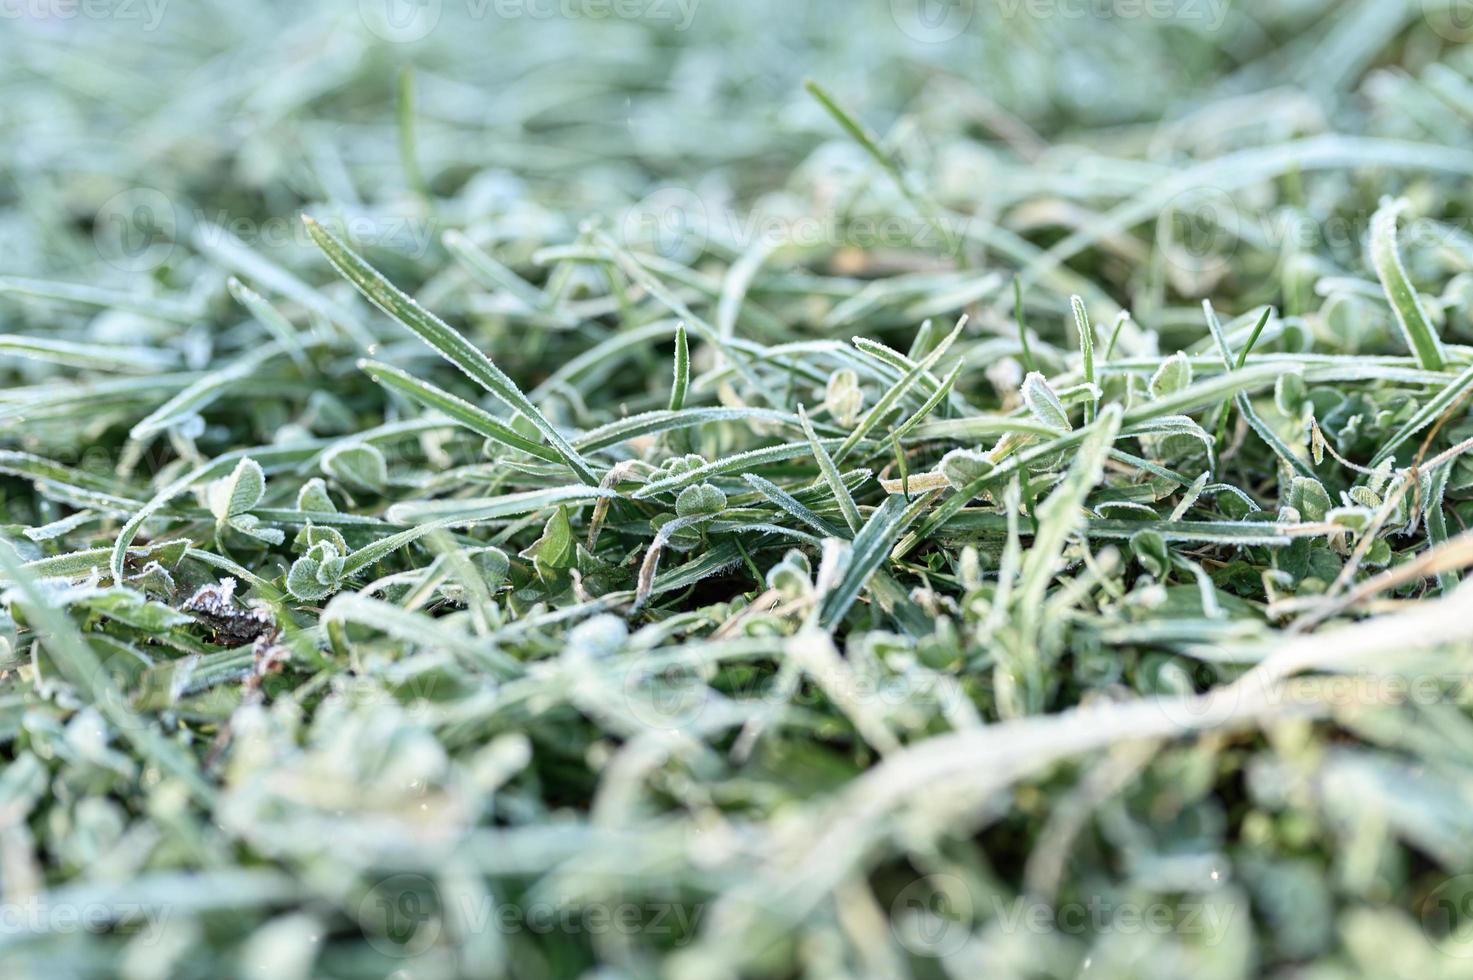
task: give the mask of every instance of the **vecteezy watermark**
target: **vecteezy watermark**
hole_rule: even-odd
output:
[[[1176,272],[1189,276],[1216,278],[1226,273],[1241,235],[1239,210],[1231,196],[1217,188],[1206,186],[1190,189],[1174,196],[1158,214],[1157,241],[1164,257]]]
[[[1423,18],[1433,31],[1445,39],[1457,43],[1465,43],[1473,41],[1473,0],[1421,0],[1421,7]]]
[[[899,892],[891,904],[892,929],[901,945],[918,956],[946,958],[960,951],[970,939],[978,918],[977,905],[962,879],[955,875],[932,874],[913,881]]]
[[[692,939],[705,911],[705,904],[634,899],[556,898],[503,901],[481,894],[448,895],[425,875],[402,872],[375,883],[358,905],[358,920],[369,943],[383,955],[404,959],[419,956],[435,945],[446,930],[475,934],[493,931],[504,935],[527,934],[538,936],[641,936],[657,940],[664,945],[679,945]]]
[[[850,248],[865,250],[924,250],[954,255],[972,235],[971,222],[984,223],[980,218],[944,213],[928,216],[915,213],[876,214],[872,215],[823,211],[807,214],[770,212],[755,209],[743,211],[711,204],[684,187],[668,186],[656,190],[626,209],[617,221],[622,243],[631,248],[650,250],[669,260],[685,263],[695,260],[712,240],[742,252],[761,243],[770,247],[787,246],[803,249]]]
[[[976,899],[959,876],[935,873],[914,881],[899,892],[891,905],[891,924],[898,941],[915,955],[942,958],[958,953],[985,919],[993,929],[1009,934],[1064,935],[1080,937],[1109,934],[1134,935],[1172,935],[1192,937],[1208,947],[1220,943],[1226,935],[1237,908],[1231,903],[1188,898],[1169,901],[1119,901],[1101,894],[1053,904],[1023,897],[1010,900],[996,894],[985,900]]]
[[[1198,664],[1193,676],[1181,671],[1188,684],[1206,693],[1162,694],[1151,701],[1181,731],[1193,731],[1247,710],[1280,716],[1333,714],[1342,715],[1370,711],[1388,711],[1464,703],[1473,684],[1473,675],[1457,671],[1410,673],[1330,673],[1306,675],[1279,681],[1253,672],[1235,680],[1222,680],[1212,676],[1212,665]]]
[[[434,242],[436,228],[429,219],[406,214],[377,214],[357,213],[339,217],[321,215],[320,224],[355,248],[368,246],[391,250],[412,258],[424,257]],[[197,241],[207,245],[215,241],[230,239],[256,249],[267,251],[290,247],[315,249],[315,244],[298,216],[277,216],[259,220],[231,215],[224,211],[208,212],[197,209],[190,213]]]
[[[25,20],[39,23],[82,20],[138,23],[145,32],[155,31],[161,25],[170,0],[0,0],[0,20]]]
[[[260,219],[232,215],[226,211],[183,207],[157,188],[137,187],[121,191],[106,200],[93,218],[92,229],[95,251],[104,262],[124,272],[135,274],[150,272],[168,264],[183,241],[192,240],[196,246],[239,245],[266,251],[288,248],[316,248],[298,216],[282,215]],[[409,214],[359,213],[341,216],[323,215],[321,224],[356,247],[384,248],[413,258],[425,256],[433,244],[436,230],[430,219]]]
[[[893,20],[903,33],[917,41],[925,43],[945,43],[962,35],[971,24],[976,12],[976,0],[890,0],[890,7]]]
[[[1210,31],[1219,30],[1226,19],[1231,0],[995,0],[992,10],[996,16],[1006,19],[1025,17],[1037,19],[1083,20],[1087,19],[1133,21],[1148,20],[1169,21],[1176,24],[1197,26]]]
[[[1465,874],[1449,878],[1436,887],[1422,903],[1420,916],[1424,935],[1437,950],[1447,956],[1462,959],[1473,958],[1473,874]]]
[[[944,715],[957,708],[967,697],[962,688],[939,674],[876,675],[853,670],[829,677],[820,685],[808,679],[790,689],[761,674],[753,674],[742,680],[724,682],[719,693],[705,682],[699,668],[683,665],[650,668],[636,663],[628,668],[621,683],[624,703],[633,719],[652,731],[676,731],[688,728],[701,719],[705,711],[722,699],[777,710],[819,709],[836,701],[872,709],[886,716],[902,711],[931,709]]]
[[[595,21],[624,20],[667,26],[678,32],[688,30],[695,18],[700,0],[454,0],[471,22],[491,20],[512,21],[516,20],[547,21],[558,19]],[[411,43],[422,40],[439,26],[446,11],[446,0],[358,0],[360,18],[371,33],[390,43]]]
[[[624,701],[634,719],[653,731],[677,731],[687,727],[699,719],[715,695],[693,668],[671,666],[663,669],[632,668],[625,677],[623,688]]]
[[[1213,31],[1220,29],[1226,21],[1230,0],[989,0],[979,7],[977,0],[889,0],[892,19],[904,34],[922,43],[946,43],[964,34],[980,14],[1006,21],[1018,19],[1081,21],[1086,19],[1127,21],[1156,20]]]
[[[173,255],[179,228],[179,216],[173,200],[155,188],[139,187],[125,190],[114,195],[105,202],[94,217],[93,230],[94,245],[102,260],[124,272],[139,273],[151,271],[164,265]]]
[[[0,935],[50,935],[86,932],[98,935],[121,932],[138,936],[143,944],[148,944],[158,940],[170,916],[170,909],[167,905],[155,906],[123,902],[77,902],[57,901],[43,894],[14,901],[0,902]]]

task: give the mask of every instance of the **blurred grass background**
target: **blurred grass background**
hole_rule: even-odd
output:
[[[1448,343],[1473,340],[1466,219],[1473,162],[1473,16],[1455,0],[936,0],[795,3],[640,0],[268,2],[0,0],[0,273],[117,290],[147,311],[6,297],[0,332],[148,345],[182,331],[159,308],[221,308],[227,268],[246,275],[252,252],[348,301],[296,218],[304,209],[340,225],[384,273],[448,317],[475,316],[498,361],[530,388],[604,334],[504,324],[494,301],[466,290],[440,235],[458,228],[510,266],[530,270],[540,249],[583,247],[590,222],[678,268],[725,270],[769,235],[782,252],[761,295],[777,316],[741,324],[763,341],[846,337],[855,323],[904,349],[922,317],[972,311],[978,329],[1001,345],[1015,336],[1008,279],[1023,272],[1045,364],[1063,364],[1068,292],[1081,291],[1101,316],[1126,307],[1150,330],[1122,337],[1122,354],[1207,349],[1199,303],[1205,295],[1234,315],[1273,302],[1286,316],[1275,349],[1382,354],[1398,335],[1364,264],[1363,232],[1382,195],[1403,194],[1442,222],[1432,248],[1408,250],[1417,280],[1446,283],[1431,305]],[[1447,762],[1464,729],[1444,717],[1396,730],[1406,756],[1342,750],[1290,723],[1251,761],[1223,762],[1216,745],[1173,748],[1152,761],[1112,748],[1097,783],[1047,776],[1018,790],[1015,815],[976,850],[945,844],[918,904],[946,916],[948,880],[1006,904],[961,910],[983,939],[957,959],[922,958],[931,975],[1249,977],[1265,965],[1296,977],[1461,976],[1464,962],[1429,946],[1413,906],[1442,883],[1433,866],[1471,865],[1468,770]],[[47,817],[2,825],[15,854],[43,834],[60,868],[1,862],[5,887],[84,880],[72,902],[101,902],[143,870],[117,858],[124,832],[166,840],[161,868],[212,867],[208,886],[149,877],[177,918],[161,940],[14,946],[17,976],[202,975],[450,976],[507,967],[510,976],[565,976],[609,962],[605,977],[657,969],[607,936],[592,951],[514,936],[509,952],[462,922],[445,926],[455,951],[402,960],[402,945],[343,941],[313,961],[330,896],[361,912],[376,899],[356,893],[357,850],[420,869],[424,853],[400,854],[376,811],[419,805],[403,780],[427,770],[490,795],[522,743],[479,744],[476,722],[442,718],[434,738],[394,705],[373,704],[264,723],[236,772],[218,837],[179,799],[151,799],[147,819],[127,823],[105,794],[138,773],[76,732],[28,720],[32,749],[59,771]],[[686,848],[691,824],[660,834],[560,823],[559,802],[590,798],[591,775],[556,755],[544,785],[522,786],[468,842],[475,869],[525,884],[546,873],[560,895],[601,894],[600,867],[616,868],[677,896],[739,890],[731,839]],[[1006,926],[1023,855],[1053,793],[1091,794],[1129,783],[1126,802],[1108,812],[1080,892],[1145,905],[1177,900],[1211,874],[1214,848],[1240,845],[1232,888],[1204,905],[1225,917],[1188,938],[1118,930],[1093,974],[1083,939]],[[843,976],[855,966],[845,939],[885,927],[884,912],[849,894],[848,923],[825,922],[748,954],[753,974]],[[741,787],[772,809],[773,841],[783,842],[783,805],[840,787],[855,773],[794,738]],[[913,192],[940,207],[957,240],[938,239],[910,201],[807,91],[814,78],[871,128]],[[701,977],[766,925],[722,922],[679,968]],[[610,397],[664,398],[665,349],[608,382]],[[451,867],[437,881],[440,902],[484,909],[481,876]],[[27,445],[87,447],[96,431],[66,415],[57,429],[26,428]],[[211,363],[214,328],[187,315],[181,350],[191,370]],[[335,812],[299,787],[342,774],[359,794]],[[0,773],[0,801],[36,796],[30,762]],[[878,893],[904,912],[910,886],[892,865]],[[1138,855],[1124,885],[1107,881],[1111,847]],[[608,750],[598,742],[542,733],[569,757]],[[424,841],[461,829],[458,813],[425,816]],[[414,876],[378,896],[391,905],[421,900]],[[13,366],[15,384],[55,379],[52,364]],[[575,300],[608,298],[583,268]],[[1083,243],[1052,263],[1047,252],[1076,236]],[[1376,822],[1356,821],[1365,800],[1376,800]],[[560,420],[585,421],[569,396]]]

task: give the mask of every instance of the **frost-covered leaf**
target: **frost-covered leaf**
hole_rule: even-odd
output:
[[[1021,388],[1021,394],[1028,409],[1038,421],[1051,428],[1067,431],[1072,428],[1065,410],[1058,397],[1041,374],[1037,372],[1030,372],[1025,378]]]

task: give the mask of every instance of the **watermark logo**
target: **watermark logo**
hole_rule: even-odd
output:
[[[917,250],[956,255],[974,233],[972,216],[941,214],[930,216],[898,214],[865,215],[826,210],[799,213],[753,209],[745,212],[708,203],[692,191],[675,185],[656,190],[625,210],[618,219],[620,241],[631,250],[651,252],[686,265],[698,258],[712,240],[741,252],[759,246],[769,250],[784,247],[802,249]]]
[[[1473,958],[1473,874],[1464,874],[1447,879],[1429,894],[1421,907],[1421,921],[1423,930],[1429,941],[1438,951],[1453,958],[1466,959]]]
[[[892,929],[901,945],[915,955],[933,958],[944,958],[959,952],[971,938],[976,909],[972,895],[961,877],[947,874],[931,874],[916,880],[901,890],[891,904]]]
[[[139,186],[123,191],[109,198],[98,211],[94,219],[93,234],[95,248],[102,259],[119,270],[133,274],[150,272],[166,264],[175,252],[179,221],[173,201],[160,190]]]
[[[245,247],[258,251],[299,250],[315,251],[315,245],[298,215],[281,215],[260,219],[176,204],[169,196],[154,188],[135,187],[109,197],[94,215],[92,227],[95,251],[104,262],[130,274],[150,273],[171,261],[182,239],[198,249]],[[411,214],[361,211],[322,216],[322,225],[357,248],[385,249],[410,258],[424,257],[433,246],[439,229],[431,219]]]
[[[393,43],[411,43],[425,39],[438,25],[442,14],[443,0],[359,0],[359,11],[361,20],[370,32],[381,39]]]
[[[1213,666],[1205,663],[1192,665],[1170,664],[1162,670],[1171,670],[1173,683],[1169,684],[1151,700],[1155,705],[1177,729],[1183,732],[1190,732],[1201,728],[1213,719],[1232,715],[1243,701],[1244,685],[1242,681],[1225,682]],[[1194,689],[1201,689],[1206,693],[1194,694]]]
[[[706,909],[704,904],[622,898],[593,898],[552,895],[519,901],[504,901],[482,893],[442,892],[429,877],[413,873],[400,873],[380,880],[365,895],[358,907],[358,921],[370,945],[383,955],[404,961],[428,953],[439,941],[449,921],[468,934],[555,936],[638,935],[657,938],[668,945],[681,945],[693,938]]]
[[[635,666],[625,677],[623,689],[625,702],[630,712],[639,723],[654,731],[678,731],[686,728],[700,718],[713,694],[695,670],[674,665],[653,670]]]
[[[170,916],[170,906],[164,905],[155,907],[137,903],[103,902],[55,902],[43,895],[16,901],[0,902],[0,933],[11,935],[48,935],[86,933],[97,935],[122,933],[136,936],[142,945],[152,945],[159,940]]]
[[[1473,42],[1473,0],[1421,0],[1422,17],[1435,33],[1447,40],[1456,43],[1464,43]]]
[[[670,27],[677,32],[685,32],[693,24],[700,0],[463,0],[453,10],[476,24],[488,20],[521,21],[583,20],[588,21],[622,20]],[[359,0],[359,15],[369,32],[389,43],[404,44],[420,42],[440,26],[445,9],[444,0]]]
[[[163,20],[170,0],[0,0],[0,20],[23,20],[42,24],[83,20],[94,21],[107,21],[138,24],[144,32],[156,32]]]
[[[962,35],[970,25],[975,14],[975,0],[890,0],[891,15],[895,23],[904,34],[919,42],[933,44],[946,43]]]
[[[384,955],[396,958],[410,958],[423,954],[439,939],[443,919],[438,892],[433,883],[425,876],[414,874],[397,874],[379,881],[363,898],[358,908],[358,919],[369,945]]]
[[[950,874],[932,874],[916,880],[899,892],[891,906],[892,929],[901,945],[915,955],[942,959],[960,952],[975,934],[976,925],[986,920],[988,929],[1011,935],[1065,935],[1083,937],[1111,934],[1128,935],[1174,935],[1198,937],[1204,945],[1213,946],[1224,940],[1237,907],[1232,903],[1191,898],[1152,902],[1118,901],[1100,893],[1057,904],[1023,896],[1010,899],[997,894],[981,907],[961,878]]]
[[[108,721],[112,727],[136,731],[147,727],[151,722],[150,718],[137,712],[128,694],[142,669],[143,665],[132,653],[117,652],[99,661],[90,693],[94,705]]]
[[[1210,31],[1218,31],[1226,21],[1230,0],[996,0],[995,12],[1005,20],[1026,17],[1036,20],[1099,20],[1136,21],[1147,20],[1166,21],[1185,26],[1194,26]]]
[[[1193,282],[1216,279],[1227,273],[1229,260],[1236,249],[1240,233],[1238,208],[1229,194],[1215,187],[1197,187],[1177,194],[1163,207],[1158,220],[1158,239],[1164,257],[1177,273],[1184,274]]]
[[[701,198],[691,191],[682,187],[668,186],[652,192],[625,212],[620,228],[622,240],[626,245],[652,249],[661,256],[676,262],[688,263],[700,256],[709,241],[711,226],[707,210]]]

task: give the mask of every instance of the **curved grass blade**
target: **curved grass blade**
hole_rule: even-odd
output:
[[[531,311],[546,314],[555,318],[561,324],[569,327],[577,325],[576,319],[555,309],[551,300],[543,291],[494,258],[459,231],[449,230],[441,238],[447,251],[451,253],[479,284],[488,289],[504,291],[514,297]]]
[[[84,369],[128,373],[140,373],[178,368],[179,359],[168,351],[149,347],[100,344],[91,342],[81,343],[58,339],[22,336],[5,334],[0,336],[0,355],[10,354],[35,360]]]
[[[241,277],[291,300],[336,324],[353,343],[365,350],[371,348],[375,339],[356,315],[254,250],[229,231],[217,225],[202,223],[194,231],[192,242],[201,253]]]
[[[433,501],[404,502],[390,507],[386,516],[392,523],[405,524],[434,521],[449,526],[458,526],[535,512],[558,504],[589,503],[601,498],[617,499],[619,495],[611,490],[585,486],[567,486],[514,493],[494,498]]]
[[[896,405],[909,391],[945,354],[966,324],[967,318],[964,314],[950,333],[921,361],[908,371],[900,381],[886,390],[845,439],[833,454],[833,464],[840,464],[849,453]],[[938,388],[933,400],[927,403],[933,407],[949,389],[944,381]]]
[[[758,475],[749,473],[743,475],[744,481],[765,498],[793,517],[815,529],[821,534],[830,537],[843,537],[844,534],[786,491]]]
[[[356,365],[375,382],[400,393],[426,407],[439,411],[465,428],[488,439],[552,463],[560,463],[564,460],[557,452],[523,436],[483,409],[393,366],[367,359],[360,359]]]
[[[1371,460],[1369,466],[1373,468],[1394,454],[1396,449],[1444,413],[1473,386],[1473,366],[1471,366],[1428,401],[1381,446]]]
[[[890,495],[870,516],[853,538],[848,562],[838,583],[823,597],[819,617],[820,625],[831,633],[857,599],[864,586],[879,569],[897,538],[914,517],[903,495]]]
[[[1076,295],[1071,298],[1071,307],[1079,339],[1082,359],[1082,370],[1085,383],[1091,385],[1096,383],[1094,355],[1094,332],[1083,299]],[[1087,425],[1094,417],[1098,396],[1087,400],[1084,407],[1084,420]]]
[[[301,339],[292,324],[268,301],[232,275],[227,281],[227,287],[233,298],[252,313],[282,347],[287,350],[295,362],[301,366],[306,366],[307,362]]]
[[[743,471],[753,467],[794,459],[813,451],[813,444],[808,442],[781,444],[723,457],[696,467],[688,471],[648,483],[632,494],[634,499],[647,499],[661,493],[680,489],[688,485],[705,481],[709,477],[735,471]],[[819,440],[818,445],[822,448],[838,444],[838,439]]]
[[[851,532],[857,532],[861,525],[860,515],[856,505],[835,463],[818,438],[801,404],[798,413],[810,446],[822,474],[823,479],[828,485],[835,498]]]
[[[622,418],[591,430],[573,440],[575,446],[586,453],[607,448],[639,436],[726,421],[764,421],[801,429],[801,425],[796,415],[771,409],[710,407],[712,408],[684,408],[678,411],[659,409]]]
[[[115,582],[123,581],[129,550],[143,523],[176,498],[201,481],[227,475],[243,458],[253,458],[268,474],[272,469],[298,464],[313,457],[325,444],[316,440],[284,447],[270,446],[250,448],[232,451],[199,466],[167,485],[145,504],[121,529],[112,551],[110,570]]]
[[[127,292],[88,285],[7,276],[0,278],[0,293],[53,300],[104,309],[121,310],[156,319],[186,324],[192,323],[201,318],[202,311],[194,305],[163,298],[138,296]]]
[[[129,435],[136,440],[147,439],[203,411],[241,382],[245,381],[266,361],[281,352],[281,348],[274,343],[243,356],[228,367],[210,373],[192,383],[134,426]]]
[[[1385,201],[1372,217],[1370,243],[1371,257],[1379,279],[1391,304],[1394,315],[1408,344],[1422,367],[1431,370],[1441,370],[1445,362],[1442,344],[1428,318],[1415,289],[1410,282],[1398,250],[1396,236],[1398,215],[1409,205],[1405,199]]]
[[[443,357],[531,422],[583,482],[595,485],[599,482],[589,465],[505,373],[464,337],[394,286],[360,257],[309,216],[303,215],[309,234],[339,272],[359,289],[374,305],[409,329]]]

